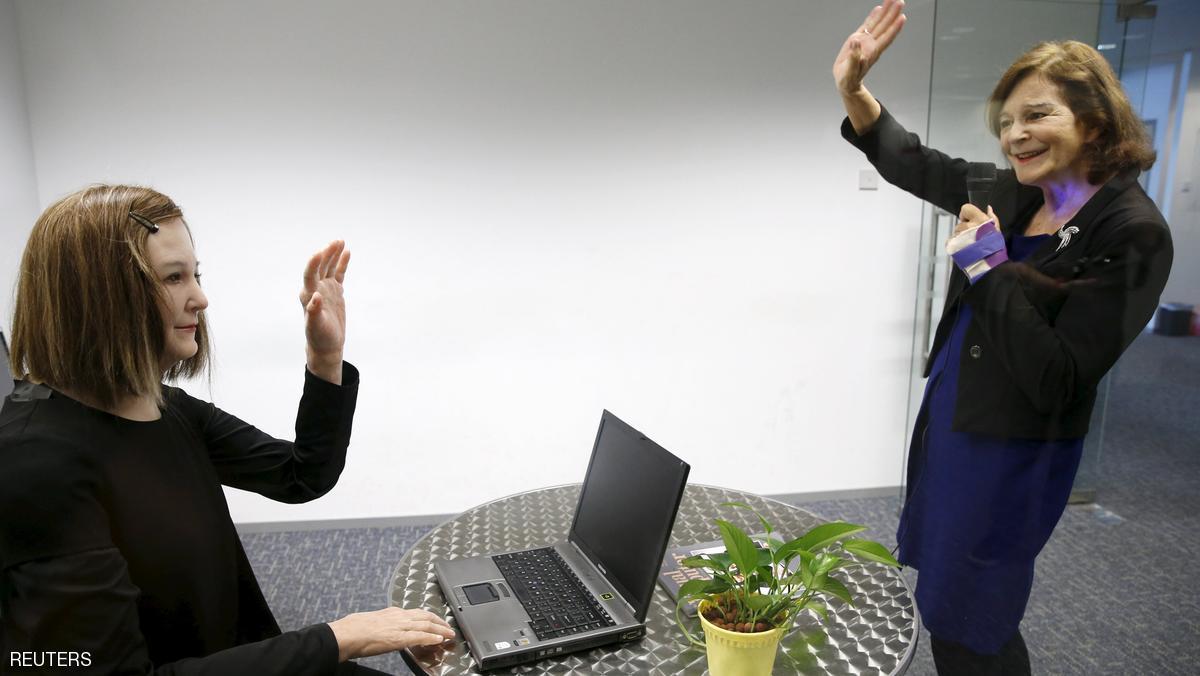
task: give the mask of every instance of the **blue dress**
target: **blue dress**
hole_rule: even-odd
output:
[[[1065,509],[1082,452],[1083,438],[1053,441],[993,437],[952,431],[958,384],[961,351],[980,348],[962,344],[973,313],[965,303],[958,304],[950,338],[935,357],[916,425],[909,464],[909,494],[897,533],[900,562],[919,570],[915,599],[925,626],[937,638],[963,644],[978,653],[995,654],[1017,632],[1032,586],[1035,560]],[[1019,261],[1029,256],[1049,235],[1010,238],[1008,249],[1010,260]]]

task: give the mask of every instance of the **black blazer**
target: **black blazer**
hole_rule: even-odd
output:
[[[953,269],[943,313],[936,331],[932,352],[936,356],[950,333],[959,303],[967,302],[973,313],[960,356],[960,372],[953,425],[956,431],[1007,437],[1046,439],[1078,438],[1086,435],[1099,381],[1152,317],[1172,266],[1173,248],[1165,219],[1137,182],[1136,169],[1109,180],[1064,227],[1079,229],[1061,250],[1059,237],[1051,237],[1023,263],[1004,262],[972,285],[958,268]],[[885,109],[873,128],[859,137],[847,119],[842,124],[842,136],[861,150],[887,181],[956,215],[967,200],[966,181],[969,163],[923,146],[917,136],[905,130]],[[1019,184],[1011,170],[999,170],[990,202],[1007,239],[1022,232],[1044,201],[1041,189]]]

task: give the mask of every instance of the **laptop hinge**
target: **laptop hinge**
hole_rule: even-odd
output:
[[[567,542],[576,550],[577,554],[585,560],[591,562],[593,566],[596,566],[602,573],[606,572],[602,569],[584,553],[582,549],[572,540],[568,539]],[[618,591],[615,595],[626,607],[631,615],[636,619],[637,617],[637,612],[629,603],[622,593]]]

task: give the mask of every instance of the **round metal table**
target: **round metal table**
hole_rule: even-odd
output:
[[[843,569],[840,576],[856,601],[854,608],[834,598],[829,605],[829,619],[823,623],[806,613],[783,641],[774,670],[776,674],[902,674],[913,657],[917,634],[912,593],[900,572],[877,563]],[[392,576],[389,602],[394,606],[431,609],[453,621],[434,576],[433,563],[438,558],[457,558],[546,545],[566,539],[579,495],[580,483],[520,493],[475,507],[432,529],[402,557]],[[658,587],[646,618],[647,634],[641,641],[570,654],[486,673],[493,674],[579,674],[707,675],[706,652],[691,646],[675,622],[674,601]],[[749,511],[719,506],[726,501],[744,502],[762,513],[785,540],[797,537],[822,522],[814,515],[793,505],[729,489],[690,484],[686,488],[671,536],[670,547],[721,539],[714,518],[721,517],[751,532],[761,532],[761,525]],[[422,663],[432,674],[479,674],[463,641],[457,641],[434,663]],[[698,619],[684,619],[695,624],[694,633],[699,632]]]

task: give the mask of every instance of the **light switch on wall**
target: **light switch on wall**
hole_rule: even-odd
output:
[[[878,190],[880,176],[874,169],[864,169],[859,171],[859,190]]]

